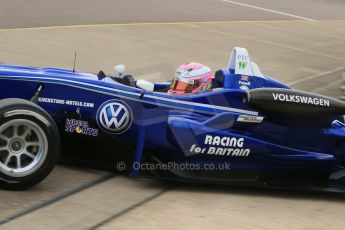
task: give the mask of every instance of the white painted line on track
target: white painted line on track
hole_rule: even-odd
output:
[[[335,69],[330,70],[320,73],[304,78],[294,81],[288,83],[288,85],[292,86],[303,82],[309,81],[313,79],[321,77],[327,75],[340,71],[344,70],[345,69],[344,67],[340,67]]]
[[[292,14],[286,13],[279,11],[269,9],[252,5],[246,4],[239,2],[228,0],[222,0],[223,2],[235,4],[252,8],[259,10],[265,11],[269,12],[283,15],[295,18],[306,20],[310,21],[317,22],[317,20],[300,16]]]
[[[342,85],[340,84],[345,80],[341,79],[339,79],[330,83],[314,89],[309,92],[315,93],[319,93],[321,91],[325,90],[330,87]]]
[[[134,23],[136,22],[130,23],[117,23],[95,24],[83,24],[67,25],[47,26],[27,27],[5,28],[0,28],[0,32],[3,31],[14,31],[31,30],[54,29],[69,29],[84,28],[89,29],[96,28],[113,26],[115,27],[138,26],[150,26],[171,25],[175,25],[200,24],[208,24],[231,23],[254,23],[252,22],[262,23],[266,22],[270,23],[293,22],[300,22],[303,20],[242,20],[230,21],[224,20],[222,21],[198,21],[164,22],[142,22]],[[339,22],[345,21],[345,20],[329,20],[332,21],[341,21]]]

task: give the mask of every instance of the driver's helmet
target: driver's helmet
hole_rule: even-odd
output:
[[[170,90],[169,88],[169,93],[175,94],[177,95],[181,95],[189,93],[197,93],[211,89],[212,83],[212,70],[208,67],[196,62],[192,62],[179,66],[175,73],[175,79],[171,83]]]

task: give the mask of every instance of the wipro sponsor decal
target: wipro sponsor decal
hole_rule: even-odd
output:
[[[326,99],[314,97],[297,95],[284,94],[280,93],[272,93],[273,97],[275,101],[290,102],[294,103],[307,104],[320,106],[329,107],[330,105],[330,101]]]

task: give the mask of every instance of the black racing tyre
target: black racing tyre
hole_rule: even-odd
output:
[[[58,129],[54,121],[49,114],[37,105],[27,100],[11,98],[12,99],[5,99],[0,101],[0,188],[12,190],[21,190],[29,188],[37,184],[47,177],[54,167],[58,160],[60,152],[60,137]]]

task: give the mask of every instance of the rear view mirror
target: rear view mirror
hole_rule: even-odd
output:
[[[121,64],[119,64],[114,67],[114,68],[116,72],[117,72],[119,76],[122,76],[125,71],[125,65]]]

